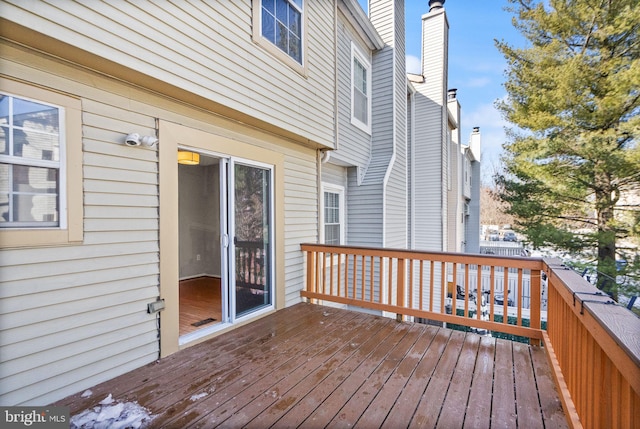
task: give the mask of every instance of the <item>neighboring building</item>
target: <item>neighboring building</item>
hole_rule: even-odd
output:
[[[449,192],[462,185],[459,138],[459,117],[450,122],[446,97],[446,14],[433,0],[433,10],[424,16],[423,76],[405,76],[404,3],[391,0],[371,0],[369,19],[354,0],[310,1],[237,0],[221,2],[64,2],[64,7],[44,1],[0,3],[0,122],[2,129],[0,255],[0,405],[46,404],[136,368],[266,314],[299,302],[304,280],[304,262],[300,243],[311,242],[447,250],[449,241],[462,239],[461,232],[449,238]]]

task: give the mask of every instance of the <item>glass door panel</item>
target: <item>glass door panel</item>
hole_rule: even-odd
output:
[[[234,232],[233,241],[235,252],[235,312],[238,317],[258,309],[272,304],[271,241],[272,232],[271,211],[271,169],[234,163]]]

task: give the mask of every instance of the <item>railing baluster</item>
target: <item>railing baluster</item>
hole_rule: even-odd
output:
[[[440,308],[441,313],[445,313],[445,296],[447,293],[446,285],[447,281],[446,264],[446,262],[442,261],[441,264],[441,310]]]
[[[434,311],[434,298],[435,282],[434,278],[435,278],[434,274],[435,266],[435,261],[431,259],[430,264],[430,271],[429,292],[429,311]]]
[[[476,299],[476,308],[477,306],[476,318],[481,321],[482,305],[484,295],[482,287],[482,267],[479,263],[477,266],[477,276]]]
[[[532,268],[530,276],[530,328],[539,330],[541,327],[541,269],[533,270]],[[540,345],[540,340],[530,340],[530,344],[538,346]]]
[[[406,307],[405,298],[404,300],[405,286],[405,259],[397,258],[397,283],[396,287],[397,291],[396,301],[396,305],[401,309]],[[397,313],[396,319],[400,323],[403,319],[403,313]]]
[[[387,286],[388,298],[387,304],[392,304],[392,287],[393,281],[392,283],[393,277],[393,259],[395,258],[389,257],[388,260],[388,282]]]
[[[349,256],[348,252],[345,256],[344,277],[345,292],[345,297],[349,298],[349,274],[348,276],[349,268]]]
[[[465,317],[468,317],[469,307],[469,301],[471,292],[470,288],[469,275],[469,265],[468,263],[463,265],[465,265],[465,271],[464,284],[465,290],[464,307]],[[476,311],[477,313],[477,309],[476,307]]]
[[[405,285],[407,297],[407,308],[414,308],[413,297],[413,292],[414,288],[413,281],[414,274],[413,276],[414,260],[409,258],[408,263],[408,269],[409,279],[406,285]]]
[[[361,265],[362,263],[361,272],[361,298],[359,299],[365,300],[365,294],[366,290],[365,285],[366,274],[365,270],[366,266],[365,261],[365,256],[363,253],[361,256]]]
[[[508,325],[508,310],[509,290],[508,277],[509,275],[508,268],[503,266],[503,304],[503,323]]]
[[[370,302],[373,302],[374,296],[373,291],[374,293],[374,276],[375,268],[374,257],[372,254],[370,257],[370,277],[369,294],[369,298]]]
[[[330,295],[335,296],[334,289],[335,288],[334,281],[334,258],[335,254],[336,253],[332,252],[330,253],[329,274],[330,294]]]
[[[491,264],[490,271],[490,320],[494,322],[495,322],[494,301],[495,303],[495,266]]]
[[[452,303],[452,307],[451,314],[453,315],[457,315],[457,263],[453,262],[455,263],[452,263],[452,280],[451,287]],[[447,294],[447,296],[449,292],[448,290]]]
[[[419,291],[419,309],[423,311],[424,289],[424,262],[421,258],[419,261],[419,279],[418,283]]]
[[[523,298],[523,273],[521,267],[518,270],[518,275],[517,282],[516,286],[517,290],[516,298],[517,302],[517,325],[521,327],[523,323],[522,320]]]

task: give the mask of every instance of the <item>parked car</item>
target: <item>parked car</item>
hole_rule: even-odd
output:
[[[489,234],[489,238],[488,236],[489,241],[499,241],[499,234],[496,232],[492,232],[490,233]]]
[[[512,231],[508,231],[504,233],[503,237],[503,241],[517,242],[517,238],[515,233]]]

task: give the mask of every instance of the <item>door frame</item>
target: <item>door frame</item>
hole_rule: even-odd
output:
[[[234,139],[218,134],[213,130],[209,132],[161,120],[157,122],[159,127],[159,190],[160,268],[159,295],[165,302],[165,309],[161,311],[159,325],[160,357],[168,356],[182,348],[193,345],[254,320],[285,306],[284,262],[284,154],[278,150],[284,151],[275,137],[264,134],[265,140],[256,139],[256,130],[236,130]],[[187,144],[195,150],[226,157],[239,158],[253,163],[272,166],[273,224],[273,307],[253,312],[241,318],[235,323],[180,345],[179,328],[179,292],[178,245],[179,241],[178,228],[178,173],[177,154],[178,146],[183,146]],[[252,134],[243,136],[238,131],[245,131]]]

